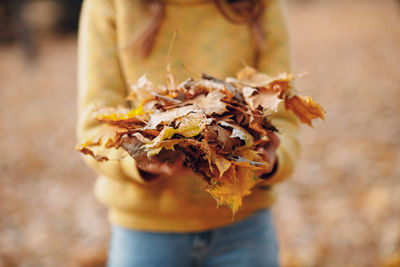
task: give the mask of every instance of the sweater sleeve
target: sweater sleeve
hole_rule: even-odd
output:
[[[82,140],[94,135],[101,130],[101,125],[94,119],[93,110],[100,107],[106,107],[129,106],[126,100],[127,88],[120,65],[116,33],[115,14],[114,4],[112,0],[85,0],[82,7],[79,30],[78,41],[78,113],[77,134],[78,140]],[[98,162],[89,156],[84,156],[85,162],[100,175],[104,175],[111,178],[120,179],[132,179],[137,182],[142,183],[147,183],[141,176],[134,160],[130,157],[121,149],[115,150],[114,149],[107,154],[110,159],[122,159],[103,162]]]
[[[264,16],[263,21],[266,28],[266,33],[265,50],[260,61],[260,65],[259,70],[268,74],[274,76],[282,72],[291,72],[289,57],[288,38],[287,31],[279,0],[271,0],[267,1],[266,13]],[[287,111],[282,103],[278,106],[278,111],[272,117],[272,124],[279,129],[278,135],[280,139],[280,144],[276,152],[277,156],[277,167],[273,175],[260,183],[260,185],[270,185],[281,182],[289,177],[293,171],[296,159],[299,151],[298,134],[298,121],[296,117],[291,111]]]

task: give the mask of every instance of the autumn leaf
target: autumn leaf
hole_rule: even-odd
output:
[[[146,75],[142,75],[138,80],[138,83],[136,84],[131,85],[131,90],[126,100],[130,100],[136,102],[139,106],[146,102],[147,102],[154,99],[154,97],[153,93],[160,93],[166,90],[165,89],[165,88],[161,86],[154,86],[148,79]]]
[[[231,167],[232,163],[223,156],[216,154],[212,159],[212,161],[216,166],[219,172],[219,176],[222,177],[223,174]]]
[[[225,122],[226,121],[221,121],[217,123],[221,125],[221,126],[226,127],[232,129],[232,133],[230,136],[230,138],[238,138],[243,141],[244,141],[244,146],[247,147],[251,147],[253,143],[253,138],[247,131],[240,127],[240,126]]]
[[[283,92],[290,88],[289,82],[296,78],[293,74],[281,73],[275,77],[271,77],[263,73],[257,72],[257,70],[251,67],[245,67],[237,73],[237,80],[244,85],[255,88],[264,88],[268,90],[280,91]]]
[[[94,152],[94,149],[91,147],[104,147],[104,149],[110,148],[118,145],[119,141],[123,135],[127,132],[127,130],[112,126],[105,125],[101,125],[94,134],[87,137],[81,142],[76,145],[75,149],[81,152],[86,155],[90,155],[98,161],[105,161],[109,159],[107,157]]]
[[[259,178],[255,174],[254,170],[245,167],[237,166],[232,165],[224,174],[221,178],[217,179],[215,183],[209,187],[205,189],[208,192],[216,199],[218,206],[228,206],[232,211],[233,215],[238,211],[242,204],[242,201],[244,197],[251,194],[251,189],[259,182]]]
[[[299,118],[301,122],[305,123],[312,127],[312,119],[321,118],[321,119],[325,119],[324,114],[325,113],[321,106],[314,102],[311,97],[303,97],[295,95],[294,96],[288,97],[285,98],[285,105],[286,109],[293,111],[298,118]]]
[[[257,150],[261,146],[268,145],[270,133],[280,131],[271,123],[272,116],[281,102],[285,102],[286,109],[292,110],[301,122],[311,125],[312,120],[318,118],[324,119],[324,110],[309,97],[299,96],[289,83],[296,77],[290,74],[282,73],[274,77],[258,72],[253,68],[247,67],[239,71],[236,78],[220,79],[204,73],[199,80],[190,78],[180,84],[168,64],[166,85],[155,86],[144,76],[134,85],[128,99],[136,103],[137,108],[131,110],[124,107],[100,109],[96,120],[109,128],[100,128],[99,132],[80,143],[76,148],[84,154],[90,155],[100,161],[108,160],[105,151],[110,148],[122,148],[135,159],[138,166],[145,166],[152,162],[171,162],[178,157],[183,156],[185,166],[189,167],[209,185],[206,189],[216,200],[219,206],[228,206],[234,214],[240,209],[244,197],[251,194],[251,189],[260,181],[255,171],[271,167]]]
[[[187,106],[185,106],[177,108],[176,108],[163,112],[154,113],[150,115],[150,119],[147,124],[147,127],[155,129],[158,125],[162,124],[168,124],[178,118],[185,116],[190,113],[201,113],[201,110],[195,108],[191,105]]]
[[[108,148],[113,146],[117,143],[121,136],[127,132],[125,129],[122,129],[117,127],[105,125],[101,125],[93,135],[87,137],[80,143],[76,146],[78,150],[81,147],[87,147],[96,145],[100,145],[104,146]]]
[[[242,90],[243,95],[246,102],[252,110],[258,110],[259,108],[277,111],[278,106],[282,99],[282,95],[286,92],[291,88],[290,83],[295,77],[295,76],[286,73],[282,73],[275,77],[271,77],[267,75],[262,73],[258,73],[254,68],[246,67],[240,71],[237,76],[237,80],[243,85]]]
[[[131,110],[125,114],[126,113],[117,113],[105,114],[101,113],[96,116],[96,119],[99,121],[103,122],[120,121],[124,121],[134,119],[136,119],[137,116],[140,115],[144,114],[142,105],[136,109]]]
[[[144,147],[147,152],[147,156],[150,157],[156,155],[160,153],[162,149],[175,151],[175,145],[183,142],[182,141],[181,139],[170,139],[172,140],[168,140],[162,141],[160,142],[155,145],[145,145]]]
[[[193,137],[199,134],[204,130],[206,126],[207,120],[203,115],[199,114],[191,114],[187,116],[177,119],[176,124],[179,126],[176,128],[170,127],[166,127],[161,131],[157,137],[150,142],[145,145],[145,147],[149,152],[149,156],[151,156],[159,153],[162,148],[169,149],[173,149],[174,145],[180,143],[176,141],[168,142],[163,142],[164,140],[172,138],[176,133],[182,136],[188,138]]]
[[[206,96],[202,95],[200,95],[193,99],[194,106],[199,109],[203,111],[205,115],[212,115],[213,113],[221,115],[222,114],[227,111],[226,107],[226,103],[225,103],[221,101],[226,95],[220,91],[216,90],[211,92]]]
[[[280,92],[279,91],[267,90],[264,89],[256,90],[247,89],[251,87],[244,87],[243,90],[243,94],[246,102],[252,110],[258,110],[260,106],[263,109],[268,109],[273,111],[277,111],[278,106],[281,101],[282,103],[282,101],[279,97]]]
[[[109,160],[107,156],[100,155],[96,153],[91,149],[90,149],[87,147],[77,147],[76,149],[83,153],[83,154],[92,156],[95,160],[100,162],[104,161],[108,161]]]

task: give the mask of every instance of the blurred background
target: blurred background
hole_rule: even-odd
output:
[[[315,122],[314,129],[303,127],[301,134],[302,153],[293,177],[279,187],[280,197],[273,210],[280,244],[282,266],[400,266],[400,13],[400,2],[395,0],[286,0],[286,11],[291,35],[293,67],[295,74],[306,71],[310,74],[296,82],[298,89],[311,96],[327,110],[326,122]],[[109,231],[105,209],[93,198],[92,191],[95,174],[84,165],[78,152],[74,151],[76,112],[76,29],[81,1],[65,0],[0,0],[0,266],[103,266],[108,245]]]

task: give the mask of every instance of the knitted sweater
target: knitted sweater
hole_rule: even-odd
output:
[[[171,63],[175,74],[182,81],[190,76],[181,66],[183,64],[197,73],[205,72],[219,78],[233,76],[243,66],[243,62],[251,63],[253,54],[250,34],[246,25],[234,24],[223,17],[211,1],[206,3],[187,5],[179,2],[188,2],[192,0],[177,0],[166,4],[166,15],[150,56],[144,59],[135,54],[135,50],[130,49],[133,39],[142,33],[149,18],[139,0],[84,0],[79,31],[79,79],[77,135],[80,140],[99,131],[99,124],[93,119],[93,109],[100,107],[130,106],[125,98],[131,84],[135,83],[144,72],[155,85],[165,83],[165,72],[169,45],[174,32],[179,30],[172,52]],[[167,232],[186,232],[206,230],[226,225],[242,219],[263,208],[269,207],[275,200],[274,185],[286,179],[292,171],[298,149],[297,136],[298,123],[294,115],[280,107],[273,119],[273,124],[279,129],[280,145],[277,151],[278,167],[273,177],[257,185],[250,196],[245,197],[241,208],[232,220],[232,214],[228,207],[216,207],[216,201],[203,188],[207,185],[196,175],[170,176],[162,176],[147,183],[141,176],[132,157],[122,157],[124,150],[113,150],[107,157],[114,159],[123,158],[100,163],[85,155],[84,161],[99,174],[94,190],[97,199],[109,208],[109,219],[111,223],[136,230]],[[287,34],[278,0],[267,0],[267,7],[263,19],[267,29],[266,48],[261,58],[259,70],[272,75],[289,70]]]

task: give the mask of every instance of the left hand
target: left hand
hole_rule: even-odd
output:
[[[268,168],[256,171],[257,176],[261,177],[263,175],[270,174],[273,170],[277,160],[276,153],[277,148],[278,148],[280,143],[280,139],[279,138],[275,132],[271,132],[269,133],[268,134],[268,138],[271,140],[263,147],[259,147],[257,150],[262,153],[261,154],[262,157],[264,161],[270,163],[268,167]]]
[[[157,177],[161,175],[167,176],[186,175],[191,173],[192,171],[191,169],[183,165],[183,158],[180,154],[180,156],[176,157],[173,163],[162,162],[155,158],[153,158],[151,162],[144,165],[139,166],[137,165],[141,175],[145,180],[153,180]]]

